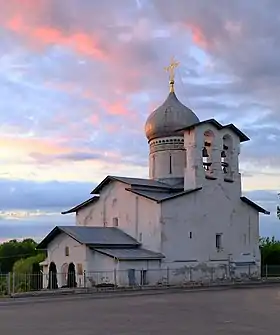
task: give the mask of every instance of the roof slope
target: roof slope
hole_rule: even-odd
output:
[[[167,190],[174,189],[180,189],[183,187],[171,187],[170,185],[166,184],[165,183],[150,179],[138,178],[126,177],[112,176],[108,175],[91,193],[92,194],[99,194],[99,193],[104,186],[113,181],[118,181],[124,183],[128,185],[139,187],[150,188],[163,189]]]
[[[121,230],[117,228],[113,227],[96,227],[74,226],[56,226],[39,244],[36,249],[46,249],[49,243],[56,237],[61,233],[64,233],[71,237],[80,243],[85,244],[90,246],[107,247],[135,247],[140,245],[140,243],[129,235],[125,233]]]
[[[126,249],[118,249],[108,248],[100,249],[92,248],[92,250],[94,250],[105,255],[121,260],[150,260],[154,259],[155,260],[159,260],[166,257],[163,254],[154,252],[149,250],[140,248]]]
[[[248,205],[252,207],[259,212],[267,215],[270,215],[270,212],[266,210],[254,202],[252,201],[248,198],[244,196],[240,197],[241,200]]]
[[[61,212],[61,214],[65,214],[74,213],[78,211],[78,210],[87,206],[94,203],[99,200],[99,195],[94,195],[94,196],[87,200],[73,207],[66,211]]]
[[[179,132],[180,132],[183,130],[187,130],[195,127],[200,125],[209,123],[216,127],[218,130],[227,128],[234,132],[240,139],[240,143],[241,142],[249,141],[250,140],[248,136],[245,134],[233,124],[231,123],[232,124],[223,125],[214,119],[209,119],[197,123],[187,127],[180,128],[176,131]]]
[[[174,192],[168,191],[170,192],[164,191],[158,191],[152,190],[154,191],[146,190],[142,190],[132,189],[126,188],[126,190],[138,195],[142,196],[151,200],[153,200],[159,203],[181,196],[195,192],[202,189],[202,187],[198,187],[200,188],[191,189],[183,191],[178,191]]]
[[[155,180],[140,178],[121,177],[113,176],[108,175],[99,185],[98,184],[95,188],[91,193],[93,197],[89,199],[66,211],[64,211],[60,214],[67,214],[76,212],[80,209],[85,207],[98,201],[100,192],[104,186],[108,185],[110,182],[117,181],[125,184],[129,186],[129,189],[132,189],[136,191],[141,190],[145,193],[147,191],[152,192],[165,192],[166,196],[173,194],[183,191],[183,185],[175,186],[171,186],[167,184]]]

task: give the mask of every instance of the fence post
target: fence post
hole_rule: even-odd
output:
[[[7,291],[8,295],[11,295],[11,273],[9,272],[7,276]]]
[[[167,286],[168,286],[170,281],[169,278],[169,267],[167,267],[167,277],[166,275],[167,281]]]
[[[211,277],[211,283],[213,283],[214,279],[214,270],[215,272],[214,266],[210,266],[212,267],[209,269],[211,269],[210,273]]]
[[[114,272],[114,286],[117,287],[117,271],[115,267]]]
[[[84,270],[83,273],[83,287],[86,288],[86,270]]]
[[[15,273],[14,271],[12,274],[12,292],[14,295],[15,291],[15,276],[16,278]]]

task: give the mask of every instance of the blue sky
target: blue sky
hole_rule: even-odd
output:
[[[176,75],[176,92],[181,101],[196,112],[200,119],[215,118],[221,122],[232,122],[250,137],[251,141],[242,145],[241,162],[244,193],[273,213],[269,217],[261,216],[261,235],[280,235],[279,223],[275,214],[280,186],[280,152],[279,148],[280,110],[280,43],[279,26],[280,2],[275,0],[219,1],[195,0],[137,0],[100,1],[90,0],[0,0],[0,191],[0,240],[25,237],[41,238],[56,224],[74,224],[74,216],[61,216],[60,212],[86,199],[94,186],[108,174],[147,177],[148,147],[144,132],[144,124],[148,115],[165,100],[168,90],[168,78],[163,69],[173,55],[181,63]]]

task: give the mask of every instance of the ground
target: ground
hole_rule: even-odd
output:
[[[164,335],[176,334],[215,335],[260,334],[279,335],[280,286],[267,288],[253,288],[183,293],[167,293],[155,295],[142,295],[127,297],[118,297],[98,299],[89,296],[64,298],[56,298],[40,301],[26,299],[21,302],[0,302],[0,317],[1,333],[12,335],[20,334],[25,335],[35,333],[42,335],[56,334],[65,335],[92,335],[96,334],[109,335],[159,334]]]

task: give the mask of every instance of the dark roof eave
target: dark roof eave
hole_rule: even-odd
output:
[[[102,180],[102,182],[97,185],[90,194],[98,195],[99,194],[101,189],[111,181],[113,181],[117,180],[117,177],[116,177],[109,175]]]
[[[202,190],[202,187],[198,187],[198,188],[187,190],[185,190],[185,191],[174,194],[162,199],[157,201],[159,203],[169,200],[185,195],[193,193],[197,191]]]
[[[118,257],[114,256],[109,253],[105,251],[99,250],[97,250],[93,248],[91,249],[97,252],[112,258],[123,261],[135,261],[140,260],[138,261],[149,260],[160,260],[164,258],[166,257],[163,255],[154,256],[148,257],[138,257],[132,258],[122,257]]]
[[[129,188],[125,188],[126,191],[130,192],[145,198],[153,201],[157,201],[158,200],[150,196],[146,195],[144,195],[140,192],[134,189]]]
[[[248,198],[244,196],[240,197],[240,199],[248,205],[252,207],[259,212],[264,214],[266,215],[270,215],[270,212],[266,210],[254,202],[252,201]]]
[[[180,132],[185,130],[192,129],[197,126],[204,124],[209,123],[216,127],[218,130],[228,128],[230,129],[236,134],[237,134],[240,139],[241,142],[249,141],[250,139],[249,137],[240,130],[234,125],[231,123],[232,124],[223,125],[214,119],[208,119],[194,124],[190,126],[178,129],[177,132]]]
[[[187,190],[173,194],[171,194],[171,195],[159,200],[153,197],[146,195],[145,195],[140,192],[139,192],[136,190],[128,188],[125,189],[130,192],[148,199],[156,202],[159,203],[176,198],[177,197],[192,193],[202,189],[202,187],[198,187],[200,188],[190,189],[192,190]]]
[[[73,213],[77,212],[78,210],[87,206],[93,203],[99,199],[99,195],[94,195],[93,197],[85,201],[70,209],[66,211],[61,212],[62,215]]]

